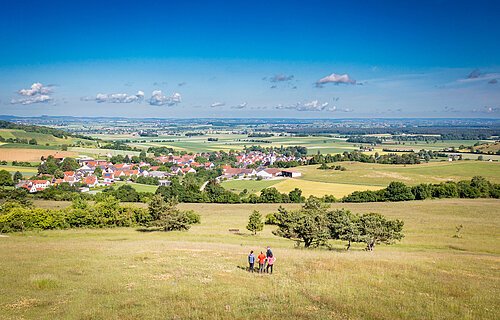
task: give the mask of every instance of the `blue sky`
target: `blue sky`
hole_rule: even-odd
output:
[[[41,3],[33,1],[2,1],[0,7],[0,113],[18,115],[60,115],[158,117],[286,117],[309,118],[376,117],[498,117],[500,113],[500,48],[500,1],[177,1],[173,3],[161,1],[50,1]]]

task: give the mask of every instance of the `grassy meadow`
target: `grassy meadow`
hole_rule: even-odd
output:
[[[410,185],[422,183],[438,183],[451,180],[454,181],[471,179],[474,176],[478,175],[484,177],[492,182],[500,183],[500,163],[496,162],[478,161],[466,161],[450,162],[447,161],[443,162],[432,162],[415,165],[394,165],[376,164],[353,162],[344,162],[334,163],[346,167],[347,171],[325,170],[318,170],[319,165],[306,166],[295,168],[299,171],[303,173],[302,179],[312,181],[332,183],[359,184],[364,185],[385,186],[392,181],[400,181]]]
[[[116,188],[123,185],[128,185],[133,187],[136,191],[141,192],[148,192],[155,193],[158,186],[152,185],[141,184],[132,182],[129,182],[117,181],[113,184]]]
[[[449,162],[433,162],[416,165],[392,165],[351,162],[341,162],[333,164],[346,167],[347,171],[333,170],[318,170],[319,165],[301,166],[294,169],[303,173],[301,178],[275,180],[229,180],[222,183],[225,188],[239,193],[245,189],[252,193],[257,193],[264,188],[272,186],[282,192],[288,192],[296,188],[300,188],[305,196],[313,195],[317,196],[330,195],[340,198],[355,191],[376,190],[387,186],[391,181],[400,181],[408,185],[415,185],[421,183],[438,183],[449,181],[467,180],[477,175],[482,176],[494,183],[500,183],[500,163],[484,161],[469,161]]]
[[[344,243],[333,243],[334,250],[319,249],[307,250],[294,248],[294,242],[271,235],[274,227],[268,226],[255,237],[244,229],[252,209],[259,209],[264,215],[277,209],[277,204],[248,205],[182,204],[181,208],[194,210],[202,215],[202,224],[193,226],[188,232],[146,233],[129,228],[30,232],[0,236],[0,313],[3,319],[296,319],[497,319],[500,315],[500,250],[498,246],[500,222],[499,200],[486,199],[470,200],[455,199],[390,203],[333,204],[359,213],[376,212],[405,220],[405,237],[402,242],[392,246],[377,246],[374,252],[362,251],[362,245],[357,245],[349,252],[343,250]],[[267,244],[271,246],[277,259],[274,275],[251,274],[244,270],[249,250],[263,250]],[[37,205],[49,207],[68,205],[63,203],[37,201]],[[456,225],[463,225],[460,238],[453,237]],[[240,229],[239,233],[228,232],[234,228]]]
[[[4,165],[0,165],[0,170],[6,170],[11,173],[16,173],[14,172],[19,171],[25,177],[30,177],[36,174],[37,174],[38,170],[37,167],[24,167],[20,166]]]

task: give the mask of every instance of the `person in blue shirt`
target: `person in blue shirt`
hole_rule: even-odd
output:
[[[269,245],[267,248],[266,255],[267,258],[274,256],[273,255],[272,251]]]
[[[254,272],[255,254],[254,256],[253,249],[248,256],[249,268],[249,272]]]

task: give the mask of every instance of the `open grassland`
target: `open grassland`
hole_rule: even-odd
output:
[[[347,171],[331,170],[318,170],[319,165],[297,167],[296,170],[303,173],[302,180],[330,183],[353,184],[379,186],[386,186],[392,181],[400,181],[409,185],[413,185],[421,183],[438,183],[450,180],[454,181],[471,179],[474,176],[482,176],[492,182],[500,183],[500,163],[496,162],[478,161],[460,161],[456,162],[433,162],[416,165],[392,165],[376,164],[353,162],[344,162],[334,163],[346,167]]]
[[[14,172],[18,171],[23,174],[24,177],[30,177],[37,174],[38,170],[37,167],[26,167],[18,166],[4,165],[0,165],[0,170],[6,170],[11,173],[16,173]]]
[[[182,208],[195,210],[202,215],[202,223],[191,228],[188,232],[144,233],[131,229],[76,230],[33,232],[0,237],[0,313],[3,319],[306,319],[498,319],[500,300],[500,223],[499,200],[473,200],[439,200],[398,203],[334,204],[334,207],[346,207],[355,212],[379,212],[405,221],[405,239],[397,245],[376,247],[375,252],[365,252],[359,244],[350,252],[341,251],[343,244],[335,243],[336,250],[311,250],[295,249],[293,242],[272,235],[273,227],[266,226],[263,232],[254,237],[245,230],[248,216],[254,208],[266,214],[277,209],[278,205],[247,205],[183,204]],[[277,258],[275,275],[251,274],[243,270],[249,250],[262,250],[270,244]],[[461,238],[454,238],[455,226],[464,225]],[[241,234],[227,232],[231,228],[240,228]]]
[[[75,157],[79,154],[73,152],[67,151],[58,151],[52,150],[40,149],[14,148],[0,148],[0,160],[13,161],[39,162],[42,156],[47,158],[49,155],[67,157]]]

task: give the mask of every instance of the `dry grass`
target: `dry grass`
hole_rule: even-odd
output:
[[[130,229],[75,230],[35,232],[0,238],[0,313],[3,319],[244,319],[498,319],[500,300],[500,251],[498,247],[500,224],[499,200],[436,200],[419,202],[362,204],[334,204],[334,207],[346,207],[356,212],[378,212],[405,220],[406,238],[399,245],[378,247],[370,254],[357,245],[351,253],[342,250],[343,244],[336,243],[334,251],[295,249],[293,242],[273,236],[269,225],[255,237],[244,229],[252,209],[259,209],[264,215],[277,209],[275,204],[249,205],[183,204],[183,208],[197,210],[202,216],[202,223],[185,232],[159,233],[143,233]],[[277,258],[275,275],[250,274],[244,270],[248,250],[261,250],[270,244]],[[457,224],[463,224],[462,238],[453,238]],[[229,233],[229,228],[239,228],[242,234]]]
[[[354,184],[332,183],[312,181],[301,179],[285,179],[273,186],[279,191],[282,192],[288,192],[296,188],[300,188],[302,191],[304,196],[309,197],[307,196],[312,195],[320,197],[326,195],[333,195],[338,198],[341,198],[355,191],[378,190],[382,188],[378,186],[360,185]]]
[[[76,157],[77,153],[66,151],[61,151],[38,149],[34,149],[12,148],[0,148],[0,160],[11,161],[20,161],[35,162],[40,161],[41,156],[47,157],[50,155],[66,157]]]

